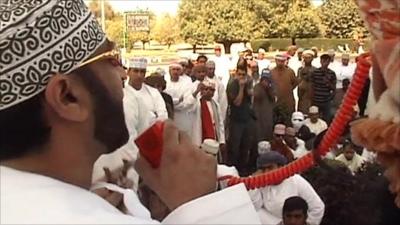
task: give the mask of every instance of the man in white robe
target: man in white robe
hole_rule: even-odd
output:
[[[354,145],[351,141],[352,140],[347,140],[343,146],[343,153],[342,153],[338,156],[335,159],[345,164],[353,174],[357,172],[365,162],[366,161],[365,158],[364,158],[357,153],[355,152]]]
[[[309,118],[308,118],[304,121],[304,125],[308,127],[313,134],[317,135],[328,128],[326,122],[320,118],[319,110],[317,106],[311,106],[309,109],[309,115],[308,113]]]
[[[210,59],[213,60],[215,63],[215,74],[217,78],[221,81],[225,88],[227,86],[230,76],[229,70],[230,68],[231,62],[227,55],[223,55],[221,46],[216,46],[214,49],[215,55]]]
[[[183,59],[179,60],[179,66],[180,64],[182,68],[181,69],[181,73],[180,77],[183,81],[188,83],[189,84],[193,83],[192,82],[192,78],[191,78],[189,73],[188,75],[185,71],[188,66],[189,68],[189,64],[187,59]],[[177,66],[178,68],[178,65],[174,65]]]
[[[119,61],[119,54],[113,50],[116,45],[108,40],[97,21],[82,0],[20,2],[18,5],[0,2],[0,17],[5,18],[3,12],[11,12],[0,28],[0,39],[9,44],[25,34],[37,42],[35,46],[30,42],[21,42],[22,48],[30,51],[21,51],[5,44],[0,46],[0,54],[7,53],[12,61],[1,61],[2,72],[0,82],[9,84],[10,88],[4,90],[0,99],[0,132],[3,136],[0,140],[0,224],[154,224],[159,222],[151,219],[148,213],[140,203],[135,193],[127,191],[128,195],[124,196],[123,202],[134,202],[134,209],[129,216],[125,214],[99,196],[89,191],[93,164],[100,155],[112,152],[126,143],[130,136],[124,120],[122,79],[127,76]],[[172,211],[162,222],[166,224],[226,224],[230,223],[249,224],[260,224],[244,185],[237,185],[215,193],[216,175],[216,164],[215,159],[196,149],[185,134],[177,130],[169,121],[164,125],[162,162],[159,168],[152,168],[144,158],[139,157],[135,163],[135,168],[142,178],[144,183],[154,190]],[[68,14],[62,19],[57,18]],[[51,20],[51,26],[46,25]]]
[[[203,81],[204,87],[201,91],[200,95],[197,96],[196,100],[196,104],[194,104],[191,110],[194,114],[194,118],[192,132],[192,139],[193,143],[197,146],[201,145],[205,139],[212,139],[217,140],[220,145],[225,145],[225,132],[223,120],[220,109],[220,105],[214,100],[212,96],[216,91],[216,85],[213,81],[207,80],[209,81]],[[214,131],[214,137],[203,137],[202,132],[204,121],[202,121],[203,115],[201,102],[205,100],[207,107],[208,111],[211,117],[212,127]]]
[[[151,116],[148,112],[143,102],[143,100],[137,97],[132,87],[126,83],[124,86],[124,94],[123,101],[125,120],[129,133],[129,139],[127,143],[123,146],[113,152],[108,154],[104,154],[95,162],[93,170],[92,180],[93,186],[103,181],[104,173],[103,167],[107,167],[112,171],[117,169],[121,167],[123,163],[123,160],[134,161],[137,159],[138,149],[134,141],[137,136],[150,126],[150,122]],[[137,191],[139,178],[138,174],[132,168],[128,172],[127,176],[133,183],[133,190]]]
[[[306,201],[309,207],[307,222],[312,225],[319,225],[324,214],[324,204],[318,195],[309,183],[302,177],[297,174],[286,179],[279,184],[275,185],[270,185],[262,188],[249,191],[254,205],[260,217],[262,224],[268,225],[271,224],[278,224],[282,219],[282,210],[284,202],[287,198],[294,196],[300,196]],[[278,168],[286,163],[286,157],[275,151],[269,151],[259,156],[257,160],[257,172],[253,175],[258,175]]]
[[[216,90],[213,96],[213,100],[218,103],[220,108],[222,119],[222,121],[225,121],[227,109],[228,107],[228,102],[224,84],[217,78],[215,72],[216,65],[213,60],[209,60],[208,62],[207,60],[206,66],[208,71],[207,73],[207,77],[212,80],[215,85],[215,90]]]
[[[189,110],[195,103],[194,98],[191,96],[192,84],[184,81],[180,75],[182,72],[182,66],[178,64],[174,63],[169,66],[169,74],[171,75],[170,80],[165,81],[167,82],[165,92],[172,97],[174,106],[174,121],[177,127],[181,130],[186,132],[190,134],[192,130],[192,114]]]
[[[259,74],[261,74],[263,69],[268,69],[270,67],[271,63],[271,61],[265,58],[266,51],[262,48],[261,47],[258,51],[257,59],[256,59],[259,69]]]
[[[156,89],[144,83],[145,76],[147,67],[147,60],[144,58],[133,58],[129,60],[128,74],[129,78],[128,84],[133,87],[133,91],[138,98],[143,100],[144,105],[147,109],[150,116],[150,123],[151,123],[157,120],[164,120],[168,119],[168,115],[165,103],[159,91]]]
[[[348,79],[351,81],[353,77],[356,68],[356,64],[354,63],[350,63],[350,55],[346,53],[345,52],[342,56],[341,63],[337,66],[337,70],[333,72],[335,72],[337,78],[336,89],[341,89],[342,87],[343,80]]]
[[[296,159],[300,158],[308,153],[308,152],[305,146],[305,142],[302,140],[296,137],[296,130],[292,127],[287,127],[286,130],[284,140],[287,145],[290,149],[293,155],[294,159]]]

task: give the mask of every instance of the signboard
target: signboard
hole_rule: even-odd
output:
[[[147,14],[143,14],[127,13],[126,15],[127,29],[130,31],[146,31],[146,32],[150,30],[150,22],[149,15]]]

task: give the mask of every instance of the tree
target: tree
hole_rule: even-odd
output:
[[[162,44],[167,45],[169,49],[172,44],[176,43],[176,42],[179,38],[179,25],[176,17],[174,17],[168,14],[164,14],[164,15],[158,18],[153,30],[152,29],[151,35],[153,39],[161,43]]]
[[[319,14],[320,18],[325,31],[325,36],[329,38],[351,38],[356,30],[362,30],[365,35],[367,32],[359,15],[357,6],[354,1],[342,0],[326,0],[321,6],[319,10]]]
[[[320,33],[320,26],[317,14],[314,11],[311,7],[310,0],[295,0],[292,4],[286,14],[285,25],[286,29],[284,34],[291,38],[292,38],[293,45],[296,38],[312,38],[317,37]]]
[[[181,35],[185,41],[195,46],[199,44],[204,44],[213,41],[223,44],[227,53],[230,53],[230,47],[232,43],[249,41],[253,38],[253,34],[256,14],[249,9],[249,3],[246,1],[238,1],[234,0],[224,1],[209,1],[187,0],[182,0],[178,13],[180,21]]]
[[[262,31],[262,35],[257,35],[257,38],[259,38],[258,36],[266,38],[275,38],[288,37],[288,27],[286,23],[287,17],[288,12],[291,6],[292,6],[293,0],[282,0],[278,1],[274,0],[252,0],[252,4],[251,8],[256,14],[255,20],[256,20],[255,28]]]
[[[91,1],[88,5],[89,8],[96,18],[101,18],[101,5],[100,0],[91,0]],[[104,0],[105,16],[106,20],[111,20],[117,15],[114,11],[112,7],[107,0]]]
[[[180,35],[183,40],[193,46],[193,52],[196,53],[196,46],[206,44],[213,40],[212,39],[209,30],[209,26],[206,21],[205,17],[205,13],[201,11],[203,1],[193,0],[182,0],[178,10],[178,14],[180,31]]]
[[[113,41],[120,47],[124,46],[123,45],[124,33],[124,20],[122,15],[116,15],[113,20],[106,20],[106,31],[105,31],[109,39]]]
[[[206,11],[208,15],[206,19],[209,26],[209,30],[213,39],[215,42],[223,44],[226,52],[230,54],[230,48],[233,43],[244,42],[249,41],[255,37],[253,33],[255,24],[255,20],[256,14],[249,9],[249,5],[247,1],[229,1],[229,7],[227,7],[226,1],[205,1],[203,3]]]

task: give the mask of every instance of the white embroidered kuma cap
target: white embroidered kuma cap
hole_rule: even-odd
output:
[[[92,56],[95,52],[107,39],[96,19],[82,0],[42,0],[20,1],[0,0],[0,96],[0,110],[4,110],[15,105],[23,102],[39,94],[45,89],[50,78],[56,74],[69,74]]]
[[[136,57],[129,59],[129,63],[128,68],[143,69],[147,69],[147,59],[142,57]]]

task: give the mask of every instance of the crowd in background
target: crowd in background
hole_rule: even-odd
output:
[[[132,110],[139,111],[135,113],[135,119],[128,122],[128,128],[133,125],[138,134],[156,120],[172,119],[179,129],[184,131],[191,137],[193,144],[216,157],[219,163],[234,167],[241,176],[257,175],[280,167],[309,153],[316,145],[329,126],[344,97],[356,69],[356,57],[354,63],[348,53],[342,53],[338,61],[334,49],[320,55],[317,48],[305,49],[289,46],[287,52],[277,54],[272,62],[265,57],[266,52],[260,48],[257,54],[246,48],[231,58],[222,54],[221,48],[217,46],[213,56],[200,55],[195,59],[183,59],[169,64],[169,71],[164,71],[160,68],[145,78],[147,63],[143,58],[129,58],[126,68],[128,76],[125,86],[125,114],[128,121],[132,114]],[[306,180],[300,175],[296,175],[277,185],[273,185],[249,192],[263,224],[278,224],[282,219],[285,199],[296,196],[304,200],[307,207],[306,219],[309,224],[328,224],[331,219],[323,214],[329,198],[314,178]],[[376,163],[376,156],[352,142],[350,133],[347,128],[338,144],[332,148],[324,158],[338,163],[340,169],[354,177],[365,168]],[[370,84],[368,80],[353,114],[352,120],[366,115]],[[132,97],[139,106],[139,110],[128,107]]]

